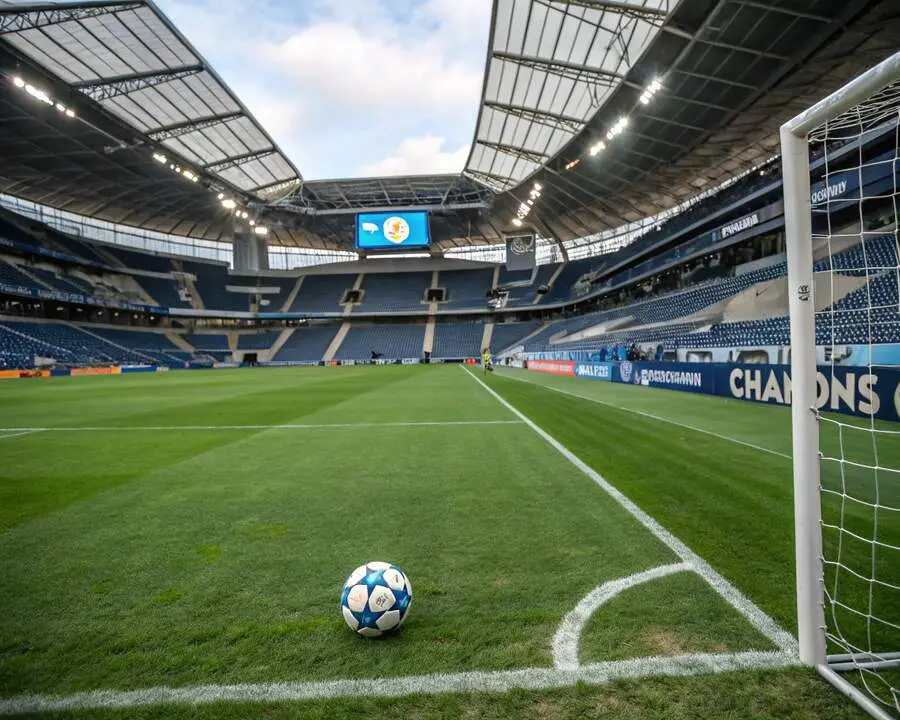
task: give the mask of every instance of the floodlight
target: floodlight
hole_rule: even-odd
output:
[[[268,229],[266,227],[262,226],[256,226],[254,229],[254,233],[258,235],[263,236],[267,234],[268,233]]]
[[[519,227],[523,225],[523,223],[521,219],[517,218],[513,218],[512,220],[512,224],[517,227]]]
[[[17,76],[16,75],[13,79],[13,83],[16,87],[20,88],[24,87],[26,83],[25,82],[21,77]]]
[[[232,210],[236,207],[236,202],[232,199],[228,198],[221,201],[222,206],[227,209]]]

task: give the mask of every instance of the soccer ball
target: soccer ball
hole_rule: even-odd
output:
[[[341,597],[341,609],[344,618],[349,627],[359,634],[368,637],[375,637],[400,627],[406,618],[412,602],[412,592],[409,580],[402,570],[386,562],[369,562],[353,571],[344,585]]]

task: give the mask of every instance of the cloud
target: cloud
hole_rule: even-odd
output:
[[[461,172],[468,156],[470,145],[466,144],[448,152],[443,150],[447,139],[440,137],[427,136],[416,138],[407,138],[401,142],[395,153],[377,162],[359,167],[357,175],[379,177],[405,175],[454,173]]]
[[[482,84],[492,0],[311,0],[301,3],[289,0],[157,0],[190,42],[204,55],[307,178],[357,176],[377,167],[380,173],[426,173],[461,170],[474,132]]]
[[[327,22],[302,30],[278,45],[267,45],[262,52],[290,80],[292,87],[307,96],[311,95],[329,111],[354,112],[369,118],[375,113],[388,119],[413,112],[431,115],[447,110],[470,109],[478,101],[482,80],[482,72],[472,65],[446,56],[439,42],[428,38],[409,44],[373,36],[358,28],[334,22]]]

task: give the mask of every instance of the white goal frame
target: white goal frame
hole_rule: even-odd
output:
[[[899,51],[783,125],[780,131],[783,168],[784,205],[791,333],[791,358],[796,580],[799,649],[801,662],[814,667],[828,681],[874,717],[889,720],[894,717],[835,671],[845,665],[847,658],[827,657],[824,603],[824,574],[820,485],[819,430],[816,408],[817,378],[811,192],[808,136],[810,132],[845,112],[900,79],[900,55]]]

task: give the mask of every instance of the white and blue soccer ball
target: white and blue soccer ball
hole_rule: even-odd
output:
[[[341,596],[341,608],[344,619],[350,628],[359,634],[368,637],[376,637],[400,627],[407,617],[412,601],[412,590],[408,577],[401,569],[386,562],[369,562],[353,571],[345,583]]]

